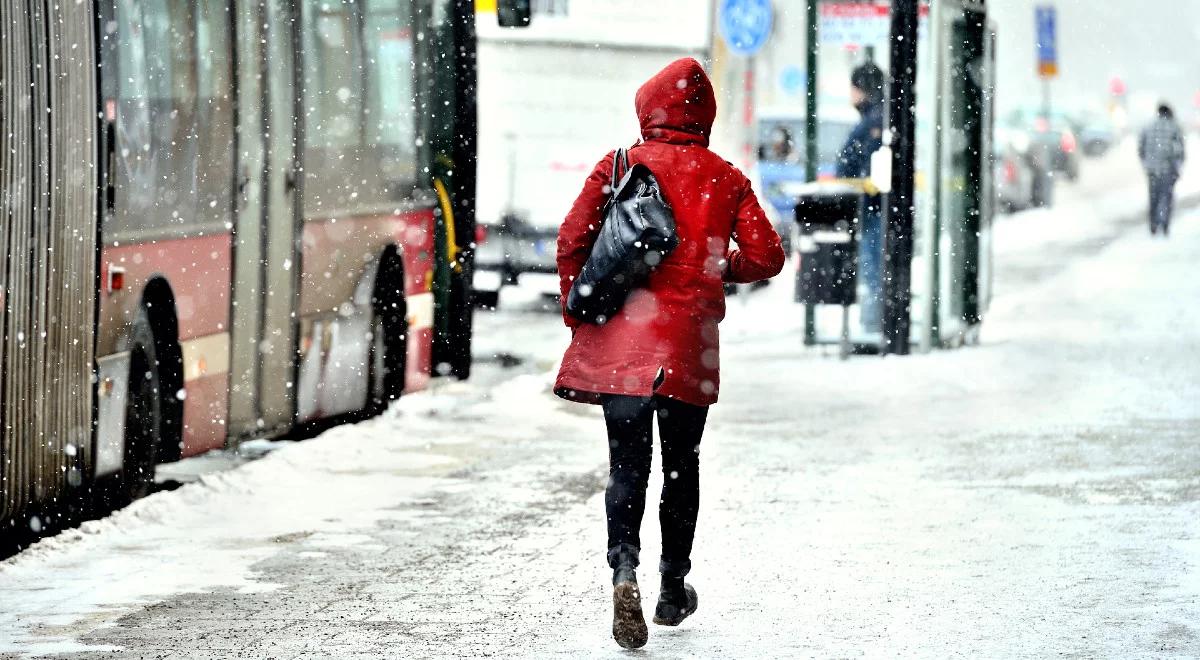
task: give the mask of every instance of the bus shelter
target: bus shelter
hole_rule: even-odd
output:
[[[857,331],[853,340],[862,348],[900,354],[976,342],[992,291],[991,232],[993,212],[991,134],[995,35],[983,0],[896,0],[890,3],[828,0],[808,4],[803,20],[781,21],[772,45],[759,57],[760,96],[772,107],[791,106],[804,121],[797,147],[805,181],[828,179],[834,168],[826,143],[849,129],[840,118],[848,108],[851,71],[870,60],[885,72],[885,110],[882,135],[884,153],[872,160],[871,183],[882,189],[883,235],[880,260],[883,265],[882,288],[873,292],[859,288],[860,304],[864,295],[880,296],[883,316],[880,332]],[[838,312],[817,310],[810,314],[805,343],[815,343],[819,336],[837,335]],[[760,116],[759,135],[771,134]],[[795,82],[796,71],[804,72],[803,83]],[[778,81],[794,81],[789,91]]]

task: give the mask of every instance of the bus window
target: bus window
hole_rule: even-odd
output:
[[[412,15],[409,0],[368,0],[364,20],[364,42],[367,71],[367,142],[374,157],[367,164],[371,171],[377,171],[384,177],[381,186],[382,201],[397,198],[398,188],[407,183],[410,189],[417,179],[416,164],[417,156],[415,142],[414,83],[415,77]]]
[[[305,74],[303,96],[305,186],[303,192],[304,218],[317,219],[395,208],[395,203],[410,196],[418,177],[417,167],[413,9],[411,0],[369,0],[365,3],[305,0],[303,6],[303,53]]]
[[[304,0],[302,7],[302,64],[304,75],[301,93],[303,101],[303,165],[304,169],[303,206],[304,218],[325,218],[344,213],[357,204],[364,186],[362,176],[364,172],[362,153],[365,132],[363,111],[364,85],[363,51],[356,4],[339,0]]]
[[[232,211],[233,189],[233,100],[229,8],[225,0],[199,0],[196,11],[196,31],[195,48],[197,65],[197,125],[202,128],[198,132],[197,207],[201,222],[224,222]]]
[[[361,141],[362,96],[362,53],[353,3],[322,0],[306,0],[304,10],[305,92],[306,149],[332,149],[358,146]]]
[[[115,184],[117,188],[116,211],[109,226],[105,227],[106,241],[125,241],[192,233],[226,221],[230,200],[232,123],[228,11],[215,0],[204,0],[197,9],[187,0],[118,0],[116,7],[117,29],[117,131]]]
[[[152,142],[150,108],[147,97],[149,84],[145,50],[142,5],[133,0],[119,0],[116,5],[117,30],[113,40],[116,44],[117,81],[116,128],[114,156],[113,184],[116,190],[117,210],[105,228],[106,238],[111,239],[111,234],[130,224],[131,210],[147,208],[153,203],[153,188],[154,178],[149,155]]]

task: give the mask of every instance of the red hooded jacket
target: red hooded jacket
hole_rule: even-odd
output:
[[[680,243],[650,276],[645,286],[633,291],[620,311],[604,325],[584,324],[564,313],[564,318],[574,335],[563,359],[555,389],[562,398],[588,403],[599,403],[599,394],[662,395],[696,405],[710,405],[717,400],[719,384],[719,324],[725,313],[723,282],[751,282],[772,277],[781,271],[785,257],[778,237],[757,200],[745,175],[706,147],[717,110],[713,87],[700,64],[689,57],[673,62],[640,87],[634,100],[643,140],[628,150],[630,163],[645,163],[658,179],[675,218]],[[597,163],[559,230],[557,262],[563,300],[587,259],[602,223],[612,168],[612,152]]]

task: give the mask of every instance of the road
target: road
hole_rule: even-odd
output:
[[[1154,240],[1127,221],[1140,205],[1139,189],[1083,191],[1057,209],[1002,219],[997,229],[997,295],[979,346],[903,358],[835,360],[799,346],[801,322],[784,281],[733,302],[723,331],[723,390],[702,444],[702,504],[692,580],[700,594],[700,611],[678,629],[654,629],[642,656],[657,658],[783,658],[816,656],[1125,657],[1200,656],[1200,308],[1200,213],[1180,218],[1170,241]],[[41,543],[0,565],[0,655],[88,658],[443,658],[447,657],[602,658],[627,656],[610,640],[602,497],[606,457],[598,411],[556,400],[548,391],[553,364],[566,339],[553,314],[539,311],[536,292],[525,291],[500,313],[480,317],[480,378],[406,398],[382,417],[282,447],[234,470],[216,472]],[[655,557],[658,542],[653,515],[646,516],[644,556]],[[642,573],[648,599],[656,596],[652,559]]]

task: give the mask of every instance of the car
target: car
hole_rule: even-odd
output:
[[[1113,121],[1103,114],[1095,113],[1087,113],[1080,116],[1076,122],[1077,133],[1081,152],[1084,156],[1093,158],[1102,156],[1109,151],[1116,141],[1117,131]]]
[[[499,293],[502,287],[517,284],[521,273],[556,274],[557,270],[556,254],[558,226],[532,224],[524,213],[510,211],[501,216],[498,223],[480,222],[477,226],[475,245],[475,268],[473,276],[474,302],[476,306],[495,308],[499,302]]]
[[[1063,174],[1070,182],[1078,179],[1080,168],[1080,153],[1076,128],[1067,114],[1060,110],[1037,108],[1023,108],[1012,111],[1006,124],[1013,128],[1024,128],[1028,130],[1032,141],[1043,148],[1048,150],[1050,154],[1051,171]]]
[[[994,183],[996,198],[1001,210],[1010,213],[1035,206],[1035,180],[1039,175],[1028,157],[1027,151],[1018,150],[1007,135],[998,135],[993,148]]]

